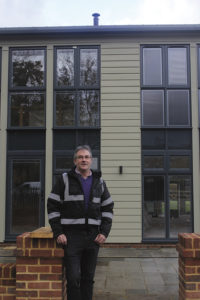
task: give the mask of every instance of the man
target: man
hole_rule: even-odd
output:
[[[91,170],[92,158],[92,154],[89,146],[86,145],[77,147],[74,153],[74,162],[75,166],[68,174],[64,172],[53,188],[48,200],[48,216],[51,227],[58,244],[63,245],[65,253],[65,258],[67,285],[67,300],[92,300],[94,277],[98,253],[100,244],[104,243],[111,229],[113,212],[113,203],[105,183],[102,179],[100,172],[95,172]]]

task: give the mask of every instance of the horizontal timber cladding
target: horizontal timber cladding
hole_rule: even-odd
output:
[[[107,100],[107,106],[102,107],[102,109],[101,111],[104,115],[105,118],[106,114],[115,113],[134,113],[132,114],[136,113],[135,114],[138,119],[138,113],[140,113],[140,108],[136,106],[128,106],[131,104],[132,100],[130,100],[130,102],[125,105],[128,105],[123,107],[119,106],[121,105],[121,100],[118,104],[117,102],[118,106],[112,107],[112,102],[109,104],[111,104],[109,107],[108,102]],[[111,101],[113,101],[112,99]],[[123,102],[125,102],[124,100]]]
[[[117,201],[115,201],[115,209],[125,209],[132,210],[132,209],[136,210],[140,209],[140,201],[126,201],[125,202],[124,197],[121,196],[121,199]]]
[[[119,136],[119,139],[105,140],[102,140],[102,147],[107,146],[115,147],[119,147],[123,144],[124,144],[128,145],[126,146],[131,148],[134,147],[135,147],[135,140],[133,139],[125,139],[121,140],[123,141],[119,140],[120,138]],[[130,150],[132,149],[128,149]],[[140,148],[139,149],[140,151]]]
[[[124,42],[120,45],[119,41],[115,44],[114,42],[110,43],[101,43],[101,166],[103,174],[115,203],[113,226],[108,242],[114,242],[134,243],[141,242],[141,179],[141,146],[140,123],[140,51],[139,44]],[[123,173],[119,175],[119,166],[123,166]]]
[[[112,80],[115,80],[115,85],[117,82],[126,84],[127,81],[132,80],[139,80],[140,78],[140,74],[127,73],[123,74],[114,73],[108,74],[106,73],[101,75],[101,81],[104,86],[108,86]]]

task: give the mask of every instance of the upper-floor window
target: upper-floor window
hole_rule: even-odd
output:
[[[45,83],[44,76],[45,78],[45,72],[44,74],[45,66],[45,50],[43,49],[12,49],[11,52],[11,68],[10,85],[12,88],[27,87],[31,88],[32,87],[44,87]]]
[[[45,81],[46,74],[45,73],[46,65],[45,48],[36,48],[32,49],[28,48],[12,48],[10,51],[10,55],[9,88],[9,112],[8,123],[9,127],[22,128],[26,128],[45,127]]]
[[[142,46],[142,70],[141,85],[142,89],[141,93],[142,99],[142,127],[189,127],[191,124],[190,95],[189,58],[189,48],[186,46],[169,46]]]
[[[56,65],[55,68],[56,72],[55,77],[55,98],[54,127],[90,127],[99,127],[99,87],[99,52],[98,47],[85,47],[61,48],[57,48],[55,53],[56,57],[55,61]]]
[[[54,128],[53,141],[54,163],[53,162],[54,175],[61,173],[69,169],[73,164],[73,152],[77,145],[89,144],[93,153],[93,169],[98,169],[100,165],[99,156],[100,158],[100,55],[98,46],[87,46],[59,47],[55,47],[54,72]]]
[[[99,64],[98,59],[98,49],[93,49],[88,48],[84,48],[77,52],[77,48],[57,48],[56,53],[56,85],[59,87],[73,87],[77,86],[82,87],[90,87],[98,86],[99,82],[98,65]],[[79,76],[75,76],[78,72]]]

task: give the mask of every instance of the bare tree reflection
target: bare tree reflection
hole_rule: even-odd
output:
[[[12,85],[15,86],[25,86],[29,87],[34,86],[43,86],[44,84],[44,51],[42,50],[16,50],[12,52],[12,65],[13,69],[12,80]]]

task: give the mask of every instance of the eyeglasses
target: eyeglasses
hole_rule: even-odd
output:
[[[87,160],[88,160],[92,157],[88,155],[84,156],[80,155],[80,156],[75,157],[80,160],[86,159]]]

